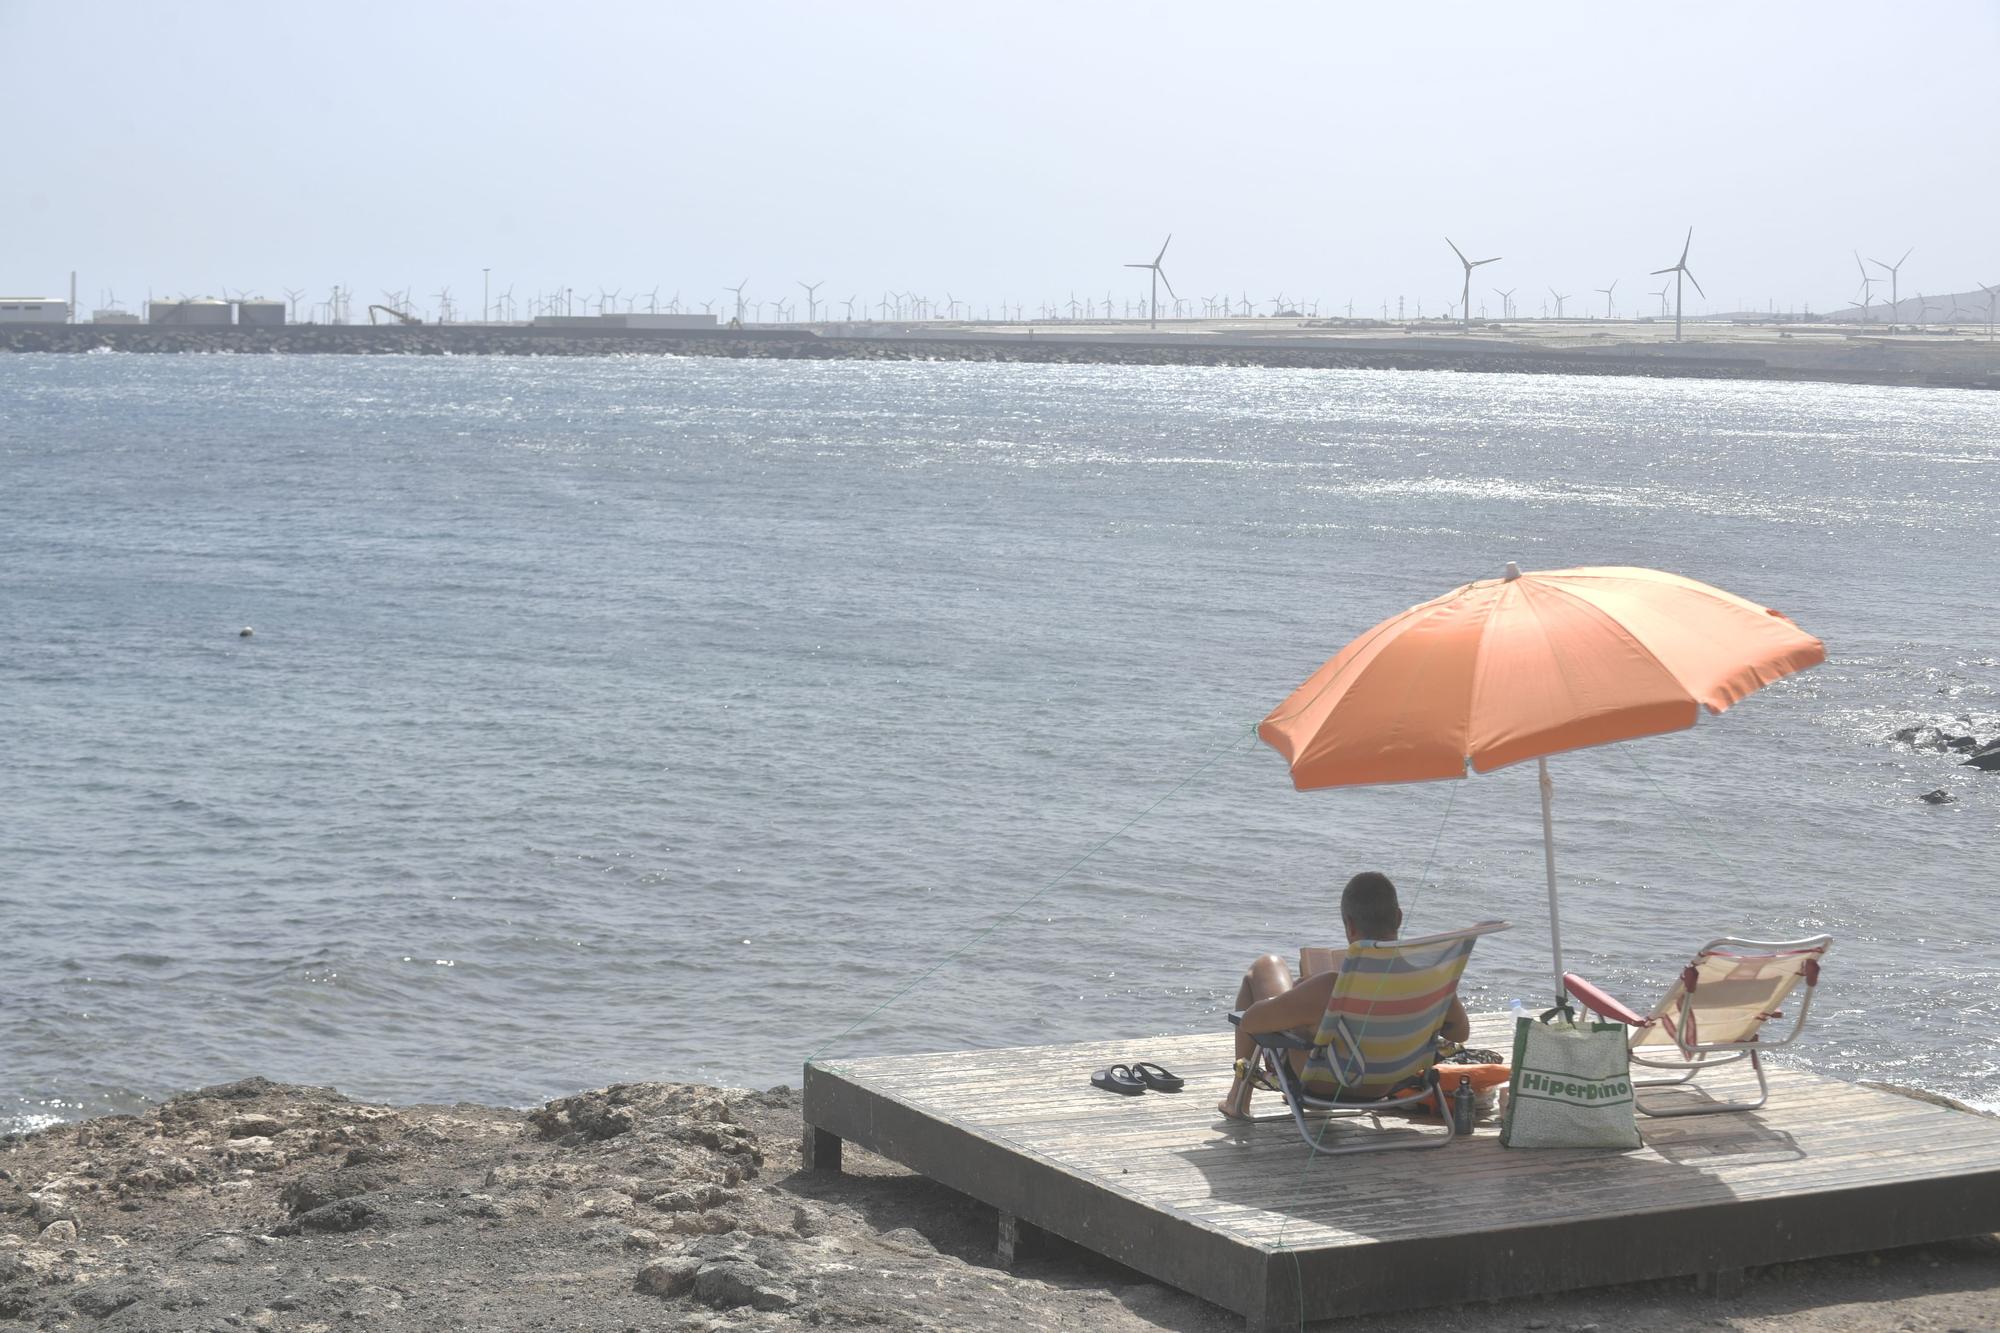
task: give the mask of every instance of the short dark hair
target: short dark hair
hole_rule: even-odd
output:
[[[1384,873],[1368,870],[1354,875],[1344,888],[1341,899],[1341,914],[1345,922],[1350,923],[1360,938],[1378,940],[1395,938],[1401,924],[1401,912],[1394,885]]]

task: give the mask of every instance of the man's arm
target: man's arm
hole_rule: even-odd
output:
[[[1470,1037],[1469,1019],[1461,1002],[1454,996],[1439,1033],[1445,1040],[1462,1044]]]
[[[1299,1029],[1315,1029],[1324,1015],[1338,972],[1327,972],[1310,977],[1282,993],[1254,1003],[1244,1011],[1241,1030],[1253,1034]]]

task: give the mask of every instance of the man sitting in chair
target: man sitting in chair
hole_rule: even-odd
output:
[[[1288,961],[1278,955],[1266,955],[1253,962],[1241,982],[1234,1007],[1245,1011],[1235,1033],[1236,1077],[1217,1108],[1226,1118],[1247,1119],[1253,1086],[1240,1072],[1253,1067],[1256,1047],[1252,1034],[1291,1030],[1310,1040],[1326,1010],[1339,973],[1336,967],[1295,981]],[[1393,883],[1383,873],[1371,871],[1355,875],[1346,885],[1341,896],[1341,916],[1347,942],[1396,940],[1403,918]],[[1461,1002],[1454,997],[1438,1034],[1450,1042],[1464,1042],[1470,1034],[1470,1023]],[[1305,1052],[1289,1052],[1295,1069],[1303,1069]]]

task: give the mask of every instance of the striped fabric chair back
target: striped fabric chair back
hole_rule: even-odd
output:
[[[1464,930],[1397,942],[1359,942],[1348,949],[1301,1078],[1313,1097],[1351,1101],[1377,1100],[1425,1071],[1436,1061],[1435,1041],[1478,936],[1507,927],[1503,922],[1487,922]]]
[[[1810,939],[1769,944],[1731,939],[1716,941],[1705,947],[1684,970],[1646,1023],[1632,1032],[1631,1046],[1667,1045],[1691,1056],[1697,1048],[1727,1048],[1756,1044],[1765,1022],[1781,1016],[1780,1011],[1800,985],[1817,985],[1821,960],[1832,944],[1830,935]]]

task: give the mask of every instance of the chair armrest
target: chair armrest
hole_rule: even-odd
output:
[[[1282,1031],[1250,1034],[1258,1046],[1270,1049],[1292,1049],[1309,1051],[1313,1049],[1313,1043],[1289,1031]],[[1238,1010],[1227,1013],[1230,1024],[1240,1027],[1246,1011]]]
[[[1600,988],[1573,973],[1565,973],[1563,979],[1565,990],[1578,1001],[1584,1009],[1629,1026],[1643,1026],[1649,1021]]]
[[[1250,1034],[1260,1048],[1308,1051],[1315,1049],[1312,1042],[1286,1030]]]

